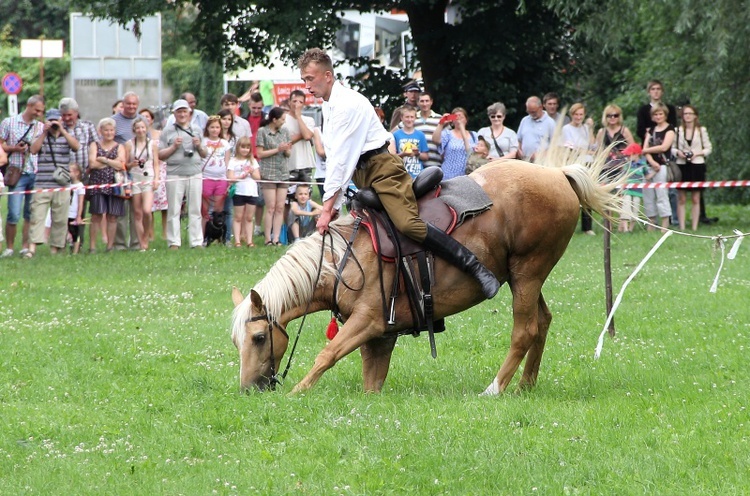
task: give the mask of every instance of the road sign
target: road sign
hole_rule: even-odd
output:
[[[22,91],[23,83],[21,77],[16,73],[11,72],[5,74],[2,79],[2,88],[6,94],[11,95],[17,95]]]

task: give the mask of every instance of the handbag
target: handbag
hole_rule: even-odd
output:
[[[10,187],[14,187],[19,181],[22,174],[21,168],[9,165],[5,174],[4,179],[6,186]]]
[[[671,157],[667,163],[667,182],[682,182],[682,172],[674,157]]]
[[[52,175],[54,181],[61,186],[69,186],[71,183],[70,172],[62,166],[57,165],[51,140],[51,136],[47,134],[47,141],[52,159],[55,169]]]
[[[9,165],[6,172],[4,180],[6,186],[10,187],[14,187],[18,182],[22,174],[22,168],[17,167],[15,166]],[[24,142],[29,133],[34,126],[34,123],[28,126],[25,132],[22,136],[18,141],[18,143]],[[8,154],[9,158],[12,154]]]
[[[236,182],[233,182],[229,187],[227,191],[227,195],[229,198],[233,198],[235,196],[237,184]]]
[[[682,178],[682,173],[678,165],[674,156],[670,152],[668,156],[667,153],[658,154],[662,157],[663,164],[662,166],[667,168],[667,182],[681,182]],[[653,133],[650,140],[652,145],[660,145],[662,140],[656,140],[655,131],[649,130]]]

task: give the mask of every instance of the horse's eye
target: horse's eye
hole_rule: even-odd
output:
[[[261,345],[265,342],[266,338],[266,334],[263,332],[259,333],[257,333],[253,335],[252,340],[255,345]]]

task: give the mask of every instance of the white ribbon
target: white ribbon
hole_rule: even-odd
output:
[[[735,258],[741,244],[744,238],[744,234],[735,228],[734,233],[738,236],[736,239],[727,257],[729,260],[733,260]]]
[[[725,244],[723,236],[718,236],[717,240],[722,252],[720,265],[717,272],[712,284],[709,290],[710,293],[717,293],[718,280],[724,264],[725,254]]]
[[[596,360],[600,357],[603,346],[603,340],[613,316],[620,304],[625,290],[630,283],[646,263],[673,232],[672,230],[667,230],[642,261],[638,265],[634,271],[624,283],[616,298],[612,308],[608,316],[603,329],[599,337],[594,357]]]

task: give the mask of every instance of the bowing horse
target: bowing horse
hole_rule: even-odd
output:
[[[413,305],[404,293],[403,273],[399,275],[395,264],[383,263],[367,229],[357,229],[359,222],[353,215],[346,215],[331,223],[327,235],[316,233],[292,245],[245,298],[236,287],[231,294],[235,305],[232,317],[231,335],[240,357],[240,385],[242,390],[274,388],[289,341],[285,326],[291,321],[312,312],[331,309],[343,323],[341,329],[319,353],[310,371],[294,388],[292,392],[308,391],[337,361],[357,349],[361,350],[364,391],[380,392],[386,378],[397,337],[414,328]],[[563,148],[551,147],[538,164],[514,160],[493,161],[468,176],[489,196],[491,207],[465,221],[453,230],[452,236],[472,251],[478,258],[511,291],[513,320],[510,349],[495,378],[483,394],[498,394],[505,391],[524,358],[525,363],[518,387],[533,386],[536,382],[552,316],[542,294],[542,285],[565,251],[576,227],[581,207],[590,209],[608,218],[621,209],[616,187],[624,181],[622,175],[609,178],[602,173],[607,156],[607,150],[600,151],[585,166]],[[431,287],[432,317],[436,322],[480,303],[484,300],[476,279],[435,256],[433,271],[437,274]],[[396,295],[389,313],[386,291],[392,287]]]

